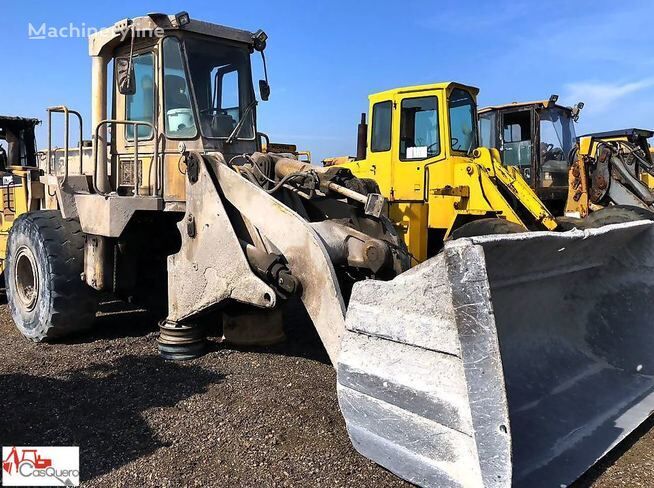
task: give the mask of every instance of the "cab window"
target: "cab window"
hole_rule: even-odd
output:
[[[147,122],[153,125],[154,121],[154,62],[152,53],[139,54],[133,58],[133,62],[136,85],[136,90],[135,95],[126,95],[126,120]],[[148,139],[152,137],[152,129],[147,126],[138,126],[138,139]],[[134,127],[128,124],[125,129],[128,140],[134,140]]]
[[[373,104],[372,119],[371,152],[377,152],[388,151],[391,147],[391,131],[392,109],[392,101],[385,101]]]
[[[188,58],[190,78],[196,99],[200,130],[206,138],[228,138],[240,123],[238,135],[239,139],[253,139],[255,134],[254,107],[256,103],[251,83],[249,52],[246,46],[238,47],[229,42],[204,40],[192,38],[185,41],[185,48]]]
[[[433,96],[412,98],[402,100],[401,105],[400,132],[400,160],[405,161],[423,160],[438,155],[440,151],[439,127],[437,103],[437,97]]]
[[[495,124],[496,117],[494,112],[490,112],[479,115],[480,141],[480,145],[483,147],[492,148],[497,147],[497,138]]]
[[[451,147],[453,151],[459,151],[468,153],[477,146],[477,142],[475,116],[476,109],[474,100],[471,94],[467,91],[459,88],[454,88],[451,93],[448,102],[449,116],[451,136]]]
[[[165,132],[168,137],[177,138],[194,138],[197,132],[192,108],[188,82],[183,63],[180,43],[175,37],[168,37],[163,40],[164,102],[164,110]]]
[[[532,158],[531,123],[531,110],[522,110],[514,112],[504,113],[502,125],[503,135],[503,159],[505,164],[519,167],[523,172],[527,171],[526,177],[529,179],[531,175],[529,173]]]

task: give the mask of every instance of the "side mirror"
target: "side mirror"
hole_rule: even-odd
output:
[[[116,58],[115,63],[119,93],[123,95],[134,95],[136,92],[136,83],[133,64],[130,58]]]
[[[581,110],[582,110],[584,106],[584,102],[578,102],[572,109],[571,114],[574,121],[575,122],[577,122],[579,118]]]
[[[259,89],[261,98],[264,102],[269,100],[270,92],[270,86],[266,80],[259,80]]]

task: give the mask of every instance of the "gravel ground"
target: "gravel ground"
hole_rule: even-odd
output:
[[[167,487],[190,486],[361,486],[392,487],[409,486],[355,452],[348,439],[335,396],[335,375],[316,336],[308,330],[290,330],[286,345],[248,350],[232,350],[212,339],[209,353],[200,359],[182,363],[164,362],[157,357],[155,345],[155,321],[143,312],[114,312],[99,317],[93,332],[56,344],[32,344],[21,337],[13,326],[5,304],[0,307],[0,388],[3,412],[0,418],[0,445],[80,445],[82,486],[148,486]],[[578,486],[613,487],[654,486],[654,436],[646,425],[600,466],[583,478]]]

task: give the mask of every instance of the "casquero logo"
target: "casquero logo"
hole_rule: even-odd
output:
[[[79,486],[79,447],[25,447],[13,446],[11,447],[2,447],[2,486]]]

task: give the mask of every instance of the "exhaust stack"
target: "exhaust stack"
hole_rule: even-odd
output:
[[[367,130],[366,113],[361,113],[361,120],[358,125],[357,138],[357,145],[356,160],[363,160],[366,158],[367,140]]]

